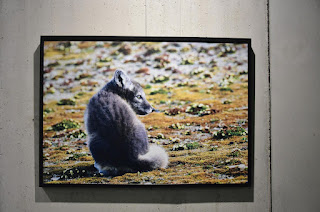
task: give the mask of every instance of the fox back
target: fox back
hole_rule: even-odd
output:
[[[126,172],[143,171],[166,167],[168,163],[168,156],[162,148],[157,146],[149,146],[147,133],[144,124],[137,118],[136,114],[141,115],[146,115],[150,113],[154,110],[147,100],[144,92],[141,86],[136,82],[132,80],[125,74],[121,70],[117,70],[114,75],[113,79],[108,83],[96,94],[91,98],[87,107],[85,114],[85,123],[89,138],[88,142],[89,148],[95,161],[95,166],[101,172],[108,175],[115,175]]]

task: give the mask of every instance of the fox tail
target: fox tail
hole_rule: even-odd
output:
[[[168,156],[164,149],[158,145],[152,144],[151,146],[150,144],[149,150],[146,154],[142,155],[139,155],[138,159],[141,165],[145,167],[144,168],[148,169],[165,168],[167,167],[168,163]]]

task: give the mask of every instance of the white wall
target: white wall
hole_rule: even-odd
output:
[[[320,134],[320,114],[319,109],[320,97],[319,93],[320,89],[320,70],[319,66],[320,38],[320,29],[319,25],[320,17],[320,0],[307,0],[303,1],[295,0],[271,0],[270,5],[270,16],[271,24],[270,28],[271,36],[271,69],[272,131],[272,199],[274,211],[320,211],[320,206],[318,200],[320,195],[319,166]]]
[[[268,72],[268,33],[267,0],[197,1],[186,0],[168,1],[135,0],[125,1],[76,0],[72,1],[36,1],[0,0],[0,163],[0,211],[72,211],[191,211],[269,211],[271,207],[269,160],[269,95]],[[138,36],[188,36],[211,37],[239,37],[252,38],[252,47],[255,54],[256,87],[255,112],[254,189],[235,188],[160,188],[117,189],[50,188],[44,189],[37,186],[38,135],[33,120],[37,120],[38,112],[36,105],[38,98],[37,91],[39,68],[38,48],[40,35],[115,35]],[[280,58],[282,50],[273,54],[279,62],[275,64],[275,70],[279,69],[279,73],[273,73],[277,78],[272,77],[273,90],[281,82],[277,80],[287,80]],[[291,166],[285,173],[276,171],[283,168],[281,164],[273,167],[274,182],[282,185],[282,178],[275,173],[293,174]],[[279,106],[278,111],[273,110],[280,118],[282,114],[289,116],[284,110],[289,102]],[[287,6],[274,2],[274,7],[281,6],[270,11],[277,15]],[[297,199],[288,197],[274,188],[274,195],[289,201]],[[274,199],[274,211],[281,211],[285,206]],[[274,157],[284,161],[295,159],[281,157],[280,149],[275,152]],[[298,89],[295,85],[289,84],[287,97],[292,100],[291,89]],[[304,79],[304,84],[308,78],[315,80],[316,73],[311,76],[297,75]],[[281,42],[277,41],[278,37],[274,35],[271,39],[281,47]],[[275,138],[287,143],[286,139],[291,139],[293,135],[287,137]],[[281,36],[277,26],[272,25],[271,29],[275,31]],[[280,93],[273,97],[274,102],[281,98]],[[319,139],[318,127],[312,130]],[[273,116],[273,126],[280,127],[274,121],[277,117]],[[292,112],[298,112],[299,106],[292,108]],[[280,20],[285,21],[287,16],[279,16]],[[311,147],[303,149],[306,155]],[[283,152],[288,147],[280,145]],[[279,186],[283,192],[288,188]],[[306,122],[306,117],[298,116]],[[313,122],[306,126],[314,127]],[[290,187],[290,181],[284,184]],[[291,130],[287,125],[285,130]],[[291,148],[296,151],[297,146]],[[275,130],[278,135],[283,135]],[[315,3],[318,9],[319,3]],[[296,78],[293,82],[299,82]],[[315,105],[311,111],[315,111]],[[299,131],[303,134],[307,131]],[[292,69],[298,70],[297,66]],[[311,118],[317,119],[310,114]],[[311,97],[306,99],[312,101]],[[305,41],[311,45],[310,41]]]

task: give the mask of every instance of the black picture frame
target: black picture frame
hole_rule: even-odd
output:
[[[221,43],[244,44],[248,44],[248,135],[248,181],[244,184],[160,184],[144,185],[142,186],[160,186],[162,187],[171,186],[204,187],[210,186],[211,187],[249,187],[253,186],[253,165],[254,133],[254,93],[255,85],[254,81],[255,71],[255,57],[251,45],[251,39],[247,38],[219,38],[197,37],[149,37],[127,36],[41,36],[40,49],[40,99],[39,106],[40,112],[39,121],[40,125],[39,132],[39,187],[72,187],[76,186],[85,187],[111,187],[126,186],[141,187],[142,185],[128,184],[50,184],[44,183],[43,172],[44,169],[43,164],[44,161],[43,156],[43,135],[44,131],[43,126],[43,93],[44,89],[43,85],[44,81],[43,74],[44,76],[44,43],[47,41],[113,41],[126,42],[124,41],[133,42],[178,42]]]

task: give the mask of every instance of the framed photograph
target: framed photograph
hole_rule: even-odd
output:
[[[41,36],[41,53],[40,152],[40,186],[79,185],[217,185],[251,186],[253,128],[253,78],[254,74],[250,39],[170,37],[138,37],[66,36]]]

